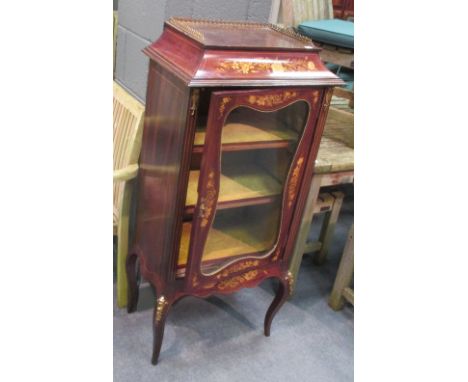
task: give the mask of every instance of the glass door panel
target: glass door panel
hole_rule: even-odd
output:
[[[228,114],[222,128],[220,162],[220,185],[215,214],[207,236],[201,260],[201,272],[206,275],[211,275],[232,262],[242,258],[251,258],[266,257],[273,251],[278,240],[283,203],[283,195],[292,161],[307,122],[309,111],[308,103],[304,101],[297,101],[281,109],[274,111],[260,111],[244,106],[237,107]],[[196,203],[196,188],[199,172],[191,170],[187,200],[188,206]],[[198,130],[198,144],[205,143],[204,131]]]

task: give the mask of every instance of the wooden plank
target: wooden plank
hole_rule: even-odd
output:
[[[312,253],[318,251],[322,248],[322,243],[319,241],[314,241],[310,242],[307,242],[307,243],[303,251],[305,251],[302,253],[307,254]]]
[[[337,172],[352,171],[354,168],[354,149],[343,143],[333,139],[323,136],[316,161],[315,172],[320,174]]]
[[[117,230],[117,238],[118,236],[116,266],[117,270],[116,279],[117,299],[117,303],[120,308],[127,306],[127,293],[128,285],[125,264],[129,247],[129,229],[130,207],[133,189],[133,182],[125,182],[119,211],[119,216]]]
[[[354,290],[349,287],[345,288],[344,287],[343,293],[343,297],[350,303],[354,306]]]
[[[354,100],[354,92],[351,90],[344,88],[339,87],[335,87],[333,91],[333,95],[338,97],[345,98],[351,101],[352,100]]]
[[[131,112],[134,116],[142,117],[144,113],[145,109],[144,105],[135,98],[128,93],[124,88],[117,83],[113,81],[113,95],[114,99],[118,101],[120,104],[124,105],[125,109]]]
[[[320,177],[321,182],[320,186],[322,187],[331,186],[342,184],[349,184],[354,182],[354,172],[355,171],[352,170],[348,171],[344,171],[333,173],[320,174],[321,178]]]
[[[331,210],[333,207],[335,199],[330,193],[323,193],[319,194],[314,205],[314,208],[313,213],[315,214],[319,213],[323,213]]]
[[[330,106],[331,107],[349,112],[354,114],[354,99],[350,100],[346,98],[336,97],[338,96],[333,96],[331,101]]]
[[[348,171],[353,170],[354,166],[354,114],[345,111],[330,107],[323,135],[320,144],[315,167],[315,172],[323,174],[327,173]]]
[[[334,284],[329,299],[329,305],[332,309],[337,310],[341,309],[343,307],[344,301],[343,293],[345,288],[349,288],[353,277],[354,267],[354,225],[352,225],[348,233],[348,237],[338,269]],[[353,303],[354,301],[354,292],[353,294]]]

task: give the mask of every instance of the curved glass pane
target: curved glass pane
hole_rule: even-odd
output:
[[[283,194],[291,163],[306,124],[309,110],[308,104],[304,101],[298,101],[288,106],[274,112],[262,112],[246,107],[235,108],[227,117],[222,130],[221,169],[220,189],[215,216],[206,241],[202,257],[202,273],[209,275],[215,273],[229,264],[241,258],[255,258],[268,256],[274,249],[279,235]]]

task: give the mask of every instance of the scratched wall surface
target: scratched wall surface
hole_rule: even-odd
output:
[[[115,79],[139,99],[144,102],[146,94],[146,84],[148,69],[148,58],[142,53],[142,49],[158,38],[162,32],[164,20],[174,16],[180,16],[198,18],[232,20],[244,20],[262,22],[268,22],[272,0],[137,0],[118,0],[118,25],[116,68]]]

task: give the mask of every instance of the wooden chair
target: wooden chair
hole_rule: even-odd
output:
[[[117,236],[118,243],[117,248],[117,303],[120,308],[127,306],[127,281],[125,267],[125,262],[128,250],[129,218],[131,197],[133,188],[132,179],[136,177],[138,172],[138,161],[140,153],[144,118],[144,106],[130,95],[120,86],[114,82],[113,89],[113,178],[114,182],[113,189],[113,234]]]
[[[354,291],[351,287],[351,283],[353,278],[354,268],[354,225],[352,225],[349,231],[347,241],[342,256],[337,273],[331,294],[329,298],[329,306],[335,310],[339,310],[343,307],[345,300],[352,304],[354,307]]]

